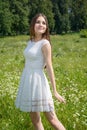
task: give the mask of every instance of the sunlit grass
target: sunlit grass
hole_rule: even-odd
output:
[[[86,130],[87,128],[87,76],[87,38],[80,38],[79,34],[69,34],[65,35],[59,35],[51,36],[51,40],[53,55],[53,64],[55,75],[58,92],[65,97],[67,102],[66,105],[58,103],[55,98],[54,97],[55,109],[56,112],[58,117],[65,126],[67,130]],[[24,62],[23,51],[26,46],[26,43],[29,38],[29,36],[16,36],[14,37],[6,37],[0,38],[0,90],[0,130],[33,130],[32,124],[28,113],[24,113],[15,108],[14,103],[20,78],[24,64]],[[42,113],[41,112],[42,119],[43,125],[44,123],[45,130],[53,130],[53,129],[49,124]]]

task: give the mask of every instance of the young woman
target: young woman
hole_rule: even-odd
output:
[[[21,111],[28,112],[30,113],[31,120],[35,128],[35,130],[44,130],[43,126],[41,121],[40,112],[44,112],[44,113],[48,120],[55,129],[56,130],[65,130],[64,126],[62,124],[58,119],[56,115],[54,110],[54,106],[49,84],[47,79],[43,71],[45,67],[46,69],[48,74],[52,85],[53,91],[54,96],[61,102],[65,102],[64,98],[57,92],[53,68],[52,65],[50,38],[49,33],[48,22],[46,16],[43,14],[38,14],[32,19],[31,23],[30,32],[30,40],[28,43],[27,47],[24,51],[25,61],[25,66],[22,75],[20,83],[19,89],[16,100],[16,106],[18,109],[19,107]]]

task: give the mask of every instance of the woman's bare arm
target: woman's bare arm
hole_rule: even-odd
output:
[[[57,92],[56,87],[55,78],[52,64],[51,51],[51,46],[49,44],[45,44],[42,48],[43,55],[45,60],[47,72],[51,82],[53,90],[54,95],[60,102],[64,102],[65,104],[65,99]]]

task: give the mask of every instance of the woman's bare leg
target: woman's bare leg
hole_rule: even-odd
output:
[[[50,123],[55,129],[56,130],[66,130],[62,124],[58,119],[54,111],[52,112],[44,112],[44,113],[46,117]]]
[[[44,130],[41,120],[40,113],[38,112],[31,112],[30,114],[31,120],[34,126],[35,130]]]

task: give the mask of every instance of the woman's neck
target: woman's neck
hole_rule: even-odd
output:
[[[34,41],[38,41],[42,39],[42,36],[40,34],[39,36],[35,36],[34,39]]]

